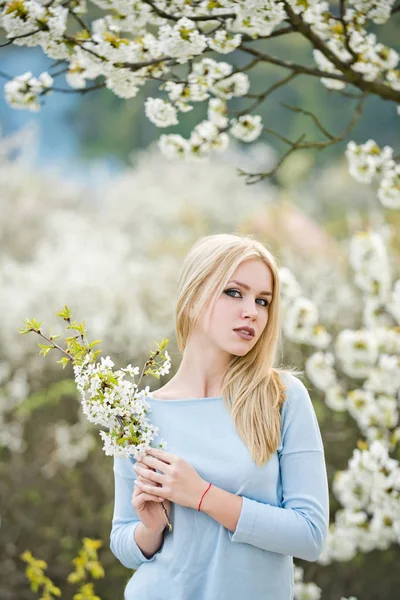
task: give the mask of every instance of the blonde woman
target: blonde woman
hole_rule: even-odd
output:
[[[153,448],[140,462],[119,457],[114,461],[115,505],[111,536],[111,549],[123,565],[136,570],[125,588],[125,600],[289,600],[293,597],[293,557],[315,562],[322,550],[327,533],[329,517],[329,502],[324,450],[317,419],[307,390],[294,373],[274,367],[280,336],[280,295],[278,269],[273,256],[262,244],[248,236],[219,234],[201,237],[187,253],[180,277],[176,310],[177,345],[183,356],[177,372],[167,384],[147,397],[151,410],[151,419],[168,443],[168,451]],[[167,510],[174,530],[167,530],[161,500]]]

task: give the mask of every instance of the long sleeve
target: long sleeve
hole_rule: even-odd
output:
[[[134,532],[140,521],[131,503],[135,477],[135,472],[132,467],[135,461],[124,458],[116,457],[114,460],[114,473],[115,489],[114,510],[110,540],[110,548],[113,553],[125,567],[136,570],[142,563],[152,561],[155,559],[157,552],[150,558],[146,558],[135,541]]]
[[[323,445],[318,423],[312,403],[306,388],[297,378],[290,376],[287,387],[288,393],[282,408],[281,443],[278,452],[282,491],[282,498],[279,507],[266,504],[244,497],[241,511],[235,532],[229,532],[230,541],[250,544],[262,549],[310,561],[316,561],[321,554],[328,531],[329,517],[329,495]]]

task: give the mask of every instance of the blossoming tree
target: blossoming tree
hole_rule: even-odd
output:
[[[226,150],[231,137],[250,143],[264,133],[279,139],[287,148],[272,169],[255,173],[243,172],[249,182],[256,182],[274,173],[290,154],[300,149],[320,150],[348,138],[352,129],[361,116],[366,98],[373,95],[386,104],[400,105],[400,83],[399,56],[396,50],[381,43],[373,30],[399,17],[400,7],[395,0],[342,0],[332,5],[324,0],[148,0],[91,0],[91,4],[105,12],[100,18],[91,18],[90,4],[83,0],[0,0],[0,28],[4,30],[6,41],[1,45],[40,46],[52,62],[48,71],[35,76],[28,71],[13,78],[3,71],[2,76],[9,79],[5,86],[6,99],[13,107],[39,110],[43,98],[51,91],[64,91],[57,84],[56,78],[64,73],[71,89],[81,93],[106,87],[122,98],[133,99],[149,80],[159,82],[160,98],[147,97],[144,110],[149,120],[160,128],[177,125],[181,114],[193,109],[195,103],[207,103],[207,118],[196,125],[188,140],[177,134],[161,135],[159,141],[162,151],[169,157],[202,158],[213,152]],[[304,77],[319,78],[324,86],[335,93],[346,95],[353,106],[347,126],[340,133],[331,133],[322,123],[323,119],[311,112],[307,106],[285,107],[312,118],[322,139],[307,139],[304,134],[292,140],[261,122],[261,116],[253,113],[278,89]],[[381,148],[378,141],[366,140],[364,144],[349,143],[347,151],[351,173],[360,180],[368,182],[378,173],[380,181],[378,197],[384,206],[400,207],[400,166],[390,147]],[[302,64],[275,56],[265,51],[264,41],[283,36],[299,36],[312,50],[313,64]],[[250,74],[259,63],[281,68],[283,76],[260,93],[252,93]],[[235,112],[230,101],[239,97],[247,101],[247,107]],[[248,62],[241,67],[234,64],[238,55]]]

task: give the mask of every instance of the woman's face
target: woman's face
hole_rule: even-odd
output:
[[[211,313],[204,323],[204,333],[218,346],[232,355],[243,356],[256,344],[268,322],[268,307],[271,301],[273,292],[273,277],[270,269],[261,259],[256,258],[246,260],[240,264],[225,287],[221,295],[217,300]],[[235,331],[247,326],[254,331],[254,335],[245,337]]]

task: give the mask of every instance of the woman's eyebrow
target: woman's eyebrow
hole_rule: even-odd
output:
[[[231,281],[234,283],[235,283],[240,286],[247,290],[250,290],[250,288],[247,284],[234,280]],[[272,292],[268,291],[263,291],[259,293],[262,295],[272,296]]]

